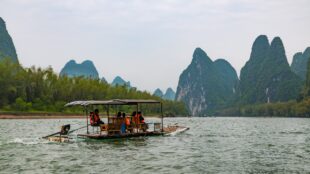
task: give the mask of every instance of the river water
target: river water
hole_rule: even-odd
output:
[[[70,120],[66,119],[58,120],[0,120],[0,173],[127,173],[208,173],[310,173],[310,119],[300,118],[236,118],[215,117],[211,118],[166,118],[164,123],[169,124],[176,123],[190,127],[189,131],[174,136],[146,137],[117,140],[89,141],[74,139],[68,143],[55,143],[40,139],[40,137],[58,131],[59,125],[70,123],[73,129],[85,125],[85,120],[80,119]],[[157,121],[153,118],[148,121]]]

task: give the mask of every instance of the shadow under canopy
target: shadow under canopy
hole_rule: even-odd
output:
[[[163,135],[164,130],[163,125],[163,110],[162,103],[156,100],[134,99],[113,99],[111,100],[93,100],[77,101],[73,101],[65,105],[66,107],[75,106],[82,106],[84,109],[86,117],[87,133],[85,134],[79,134],[78,136],[89,138],[99,139],[122,138],[128,137],[147,136],[152,136]],[[123,132],[119,129],[118,125],[116,129],[116,124],[121,124],[122,121],[117,118],[110,116],[110,106],[122,106],[127,105],[136,106],[135,112],[138,113],[140,104],[158,104],[160,107],[161,123],[154,123],[154,131],[140,131],[142,124],[134,123],[132,128],[136,131],[127,132]],[[100,126],[100,133],[89,133],[89,122],[88,124],[89,116],[89,110],[93,110],[93,106],[106,106],[107,115],[108,119],[108,123],[105,127],[106,134],[102,134],[103,128],[102,130]],[[146,124],[144,122],[144,127]]]

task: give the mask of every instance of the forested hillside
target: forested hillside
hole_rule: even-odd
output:
[[[279,37],[275,37],[269,45],[268,37],[264,35],[259,35],[256,39],[252,47],[252,51],[249,59],[241,70],[240,75],[240,90],[241,96],[239,100],[240,104],[251,104],[266,103],[283,102],[291,100],[296,99],[301,88],[302,83],[300,78],[295,74],[291,70],[288,63],[286,56],[284,47],[282,42]]]
[[[298,117],[310,117],[310,61],[308,61],[307,64],[307,68],[306,81],[302,89],[299,93],[299,95],[297,99],[286,102],[267,103],[261,104],[244,105],[240,105],[235,107],[227,108],[229,109],[218,110],[215,114],[215,115],[222,116],[275,116]]]
[[[196,48],[194,52],[191,64],[184,70],[180,76],[177,89],[176,96],[176,100],[184,102],[191,115],[196,116],[205,116],[213,114],[214,111],[218,109],[224,108],[230,105],[235,97],[236,88],[238,84],[238,78],[237,74],[235,70],[230,64],[230,63],[223,59],[220,59],[213,61],[210,58],[201,48]]]

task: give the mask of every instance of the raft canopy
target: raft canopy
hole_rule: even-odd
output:
[[[77,101],[73,101],[69,103],[66,104],[65,107],[81,105],[79,106],[99,105],[129,105],[146,104],[157,104],[162,103],[156,100],[152,100],[138,99],[113,99],[111,100],[93,100]]]

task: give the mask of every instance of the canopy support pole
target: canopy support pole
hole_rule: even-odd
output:
[[[110,121],[109,116],[109,111],[110,105],[107,105],[107,116],[108,122],[107,120],[108,126],[108,130],[109,128],[109,119]]]
[[[139,114],[138,113],[139,109],[139,105],[137,102],[136,109],[136,114],[134,117],[135,119],[136,125],[136,129],[138,133],[139,131],[139,125],[138,124],[139,122],[136,118],[138,117],[135,116]],[[139,117],[138,119],[140,119]]]
[[[89,129],[88,124],[89,126],[88,121],[88,112],[87,107],[84,107],[85,111],[86,118],[87,130],[87,134],[89,134]]]
[[[162,129],[161,127],[162,132],[164,132],[163,127],[163,107],[162,103],[160,103],[161,115],[161,123],[162,121],[161,125],[162,123]]]

